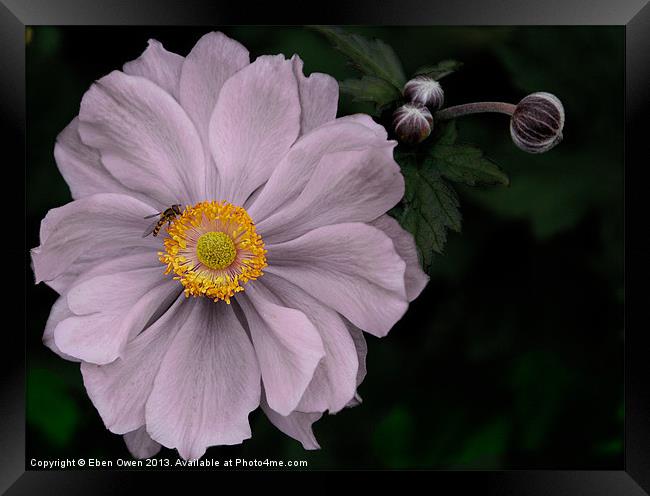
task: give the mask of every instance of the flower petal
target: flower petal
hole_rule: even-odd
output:
[[[58,298],[52,307],[51,311],[46,324],[43,336],[43,343],[52,351],[64,359],[78,362],[80,360],[70,355],[63,353],[58,347],[55,342],[54,335],[54,330],[60,322],[74,315],[72,313],[68,308],[66,295],[65,295]]]
[[[359,365],[356,380],[356,385],[357,387],[364,381],[367,371],[366,366],[367,346],[362,330],[350,323],[348,323],[348,330],[353,340],[356,349]]]
[[[248,284],[245,293],[237,298],[246,317],[261,371],[262,379],[269,404],[273,409],[283,415],[287,415],[295,409],[312,378],[318,364],[325,354],[323,344],[317,330],[305,314],[297,310],[279,305],[276,299],[263,286],[256,284]]]
[[[176,100],[157,85],[142,77],[127,75],[118,71],[114,71],[93,84],[83,97],[79,115],[79,133],[84,143],[99,150],[102,162],[108,171],[127,187],[142,192],[166,206],[176,203],[204,200],[205,160],[200,138],[192,122]]]
[[[358,388],[365,378],[367,371],[366,365],[367,345],[362,330],[358,328],[348,321],[345,321],[349,332],[354,342],[357,354],[359,367],[358,368],[356,380],[356,387]],[[346,406],[349,408],[357,406],[362,403],[361,397],[356,391],[354,396]]]
[[[89,252],[85,253],[79,257],[62,273],[53,279],[44,281],[47,285],[51,287],[60,294],[64,293],[77,281],[81,275],[86,275],[90,273],[94,273],[94,269],[98,266],[106,262],[113,263],[114,267],[104,273],[109,273],[116,272],[120,270],[119,264],[123,258],[129,258],[132,256],[146,256],[150,260],[158,260],[157,251],[160,248],[155,243],[137,246],[126,246],[110,243],[100,246],[96,246]]]
[[[80,283],[75,283],[67,292],[68,306],[75,315],[83,315],[101,312],[119,311],[129,308],[143,294],[164,282],[168,282],[172,278],[164,276],[162,267],[153,257],[143,254],[132,256],[135,263],[139,263],[142,265],[134,266],[120,267],[115,272],[90,278]]]
[[[153,288],[140,283],[123,292],[130,296],[132,303],[128,305],[128,297],[123,300],[115,299],[109,303],[115,307],[86,314],[76,314],[60,322],[54,330],[55,344],[61,351],[84,361],[101,365],[112,362],[122,355],[129,340],[141,331],[162,306],[169,305],[170,300],[178,296],[179,292],[178,284],[172,280],[164,281],[158,272],[159,281]],[[68,295],[68,306],[74,311],[89,309],[98,298],[94,295],[90,298],[75,295],[77,287],[73,287]],[[134,271],[128,274],[124,273],[95,278],[81,285],[86,292],[88,286],[94,287],[102,282],[112,280],[124,282],[137,277],[143,271]]]
[[[341,117],[337,119],[337,121],[357,123],[366,127],[374,133],[376,137],[385,140],[388,138],[388,134],[385,128],[381,125],[374,121],[369,115],[365,114],[353,114]]]
[[[144,77],[159,86],[177,100],[179,100],[179,88],[181,76],[181,68],[183,64],[184,57],[172,52],[167,51],[160,42],[151,38],[148,42],[148,46],[139,58],[124,64],[123,68],[123,72],[129,75]]]
[[[231,76],[249,64],[249,51],[239,43],[219,32],[212,32],[203,36],[195,45],[183,63],[180,84],[180,102],[194,123],[196,127],[202,142],[207,164],[205,182],[206,198],[213,198],[218,196],[218,184],[217,169],[210,152],[208,133],[210,120],[223,85]]]
[[[243,45],[219,32],[211,32],[200,38],[183,62],[180,83],[180,102],[194,123],[201,137],[207,146],[207,141],[209,123],[223,85],[234,74],[249,64],[249,52]]]
[[[97,365],[89,363],[82,363],[81,370],[88,395],[99,412],[107,428],[116,434],[124,434],[136,430],[145,423],[145,405],[153,387],[154,380],[159,371],[162,360],[173,338],[187,319],[192,308],[185,296],[180,296],[164,315],[133,340],[126,349],[124,355],[114,362],[104,365]]]
[[[292,412],[286,416],[281,415],[269,407],[265,398],[262,398],[261,407],[267,417],[275,427],[285,434],[300,442],[305,450],[312,450],[321,449],[314,435],[312,428],[313,423],[321,418],[322,413],[314,413]]]
[[[151,250],[153,254],[160,249],[160,242],[151,238],[142,238],[142,234],[147,225],[143,217],[152,213],[152,207],[134,198],[124,195],[110,193],[94,195],[77,200],[58,208],[50,210],[41,223],[40,239],[41,245],[31,250],[32,259],[36,282],[49,281],[63,274],[79,258],[96,250],[110,254],[112,249],[128,250],[131,246]]]
[[[317,127],[327,122],[334,120],[336,116],[338,105],[339,87],[337,81],[329,75],[321,73],[312,73],[309,77],[305,77],[303,73],[303,62],[298,55],[294,55],[291,59],[295,76],[298,82],[299,95],[301,108],[301,134],[305,134]]]
[[[220,197],[238,205],[243,204],[250,194],[268,179],[271,173],[296,139],[300,129],[300,108],[297,85],[290,61],[280,56],[263,56],[234,75],[223,85],[209,125],[209,136],[212,155],[222,178]]]
[[[205,298],[189,302],[193,307],[187,320],[176,335],[164,358],[146,406],[146,426],[151,437],[166,447],[177,448],[181,457],[188,459],[196,459],[203,455],[209,445],[236,444],[250,437],[248,414],[260,405],[260,373],[253,348],[244,330],[229,305],[217,305]]]
[[[83,143],[78,133],[79,121],[76,117],[57,137],[54,152],[54,156],[59,169],[70,189],[73,200],[99,193],[117,193],[130,195],[147,202],[155,204],[152,200],[127,188],[111,175],[101,162],[99,152]]]
[[[347,223],[318,228],[296,239],[280,244],[267,246],[268,252],[267,257],[269,264],[265,271],[279,275],[300,287],[317,299],[340,313],[360,328],[380,337],[385,335],[402,316],[408,308],[404,282],[405,263],[397,253],[390,238],[378,229],[361,223]]]
[[[407,296],[409,301],[413,301],[422,291],[430,279],[422,270],[418,257],[415,241],[412,235],[400,226],[398,222],[393,218],[387,215],[383,215],[370,223],[370,224],[380,229],[392,239],[397,252],[406,263],[405,282]]]
[[[304,188],[319,162],[324,155],[345,150],[359,150],[374,146],[382,146],[386,144],[386,138],[377,135],[377,130],[370,128],[363,122],[358,122],[347,117],[337,119],[318,128],[306,135],[301,137],[290,149],[261,190],[259,195],[247,210],[249,214],[258,223],[285,205],[294,200]]]
[[[145,425],[134,431],[124,434],[124,441],[130,453],[137,459],[144,459],[154,457],[160,450],[162,446],[151,438],[146,431]]]
[[[295,238],[315,228],[345,222],[369,222],[381,215],[398,203],[404,194],[404,180],[392,156],[393,142],[381,148],[373,148],[357,151],[347,151],[327,154],[322,158],[302,192],[295,201],[257,224],[257,229],[267,244],[276,243]]]
[[[328,409],[332,414],[340,411],[355,395],[358,364],[357,354],[354,342],[344,322],[337,312],[323,305],[297,286],[273,274],[267,273],[261,282],[287,306],[303,312],[313,324],[319,333],[324,346],[325,356],[316,369],[312,378],[296,409],[302,412],[322,412]]]

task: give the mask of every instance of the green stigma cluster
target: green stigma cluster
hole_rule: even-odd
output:
[[[236,256],[236,248],[234,243],[230,236],[222,232],[207,232],[198,239],[196,250],[197,256],[201,263],[212,269],[223,269],[229,266],[234,260]]]

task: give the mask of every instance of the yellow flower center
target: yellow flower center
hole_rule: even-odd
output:
[[[203,264],[212,269],[223,269],[229,266],[234,260],[236,256],[236,247],[231,237],[223,232],[207,232],[199,237],[196,250],[198,258]]]
[[[216,301],[223,300],[229,303],[234,294],[244,290],[244,284],[263,275],[262,270],[267,265],[265,256],[266,252],[262,239],[256,232],[255,226],[250,217],[244,209],[226,202],[206,201],[185,208],[182,214],[175,219],[167,230],[168,236],[164,241],[165,252],[158,252],[160,261],[167,266],[165,274],[175,273],[174,279],[179,280],[184,287],[186,297],[206,296]]]

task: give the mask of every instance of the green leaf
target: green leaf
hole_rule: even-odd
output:
[[[391,210],[390,214],[396,218],[404,228],[413,234],[425,269],[430,269],[434,253],[442,253],[447,240],[447,229],[461,232],[461,215],[459,209],[459,201],[455,191],[447,181],[449,180],[473,186],[478,183],[487,184],[509,184],[508,176],[495,164],[484,157],[481,150],[470,145],[456,144],[457,136],[456,125],[452,122],[445,122],[436,128],[436,134],[429,145],[419,150],[395,151],[395,159],[400,164],[405,181],[405,195],[401,205]]]
[[[334,45],[334,47],[347,56],[354,67],[364,74],[382,79],[396,88],[400,93],[406,81],[401,62],[392,48],[381,40],[369,40],[357,34],[347,33],[340,28],[319,26],[313,28],[325,35]]]
[[[447,184],[437,171],[432,168],[420,168],[404,155],[401,159],[402,171],[405,179],[406,189],[404,200],[404,207],[398,218],[400,224],[414,236],[418,248],[422,257],[422,261],[425,268],[430,267],[435,252],[442,254],[447,238],[447,228],[459,232],[461,228],[461,215],[459,211],[459,203],[457,195],[453,188]]]
[[[439,141],[430,151],[427,161],[432,165],[446,178],[452,181],[474,186],[478,183],[480,184],[493,185],[498,184],[508,186],[510,182],[506,173],[496,164],[483,156],[483,152],[474,146],[468,145],[445,144]]]
[[[421,67],[415,71],[414,75],[425,75],[433,79],[438,80],[458,70],[463,64],[460,62],[453,60],[445,60],[433,65],[429,65]]]
[[[340,91],[345,94],[350,95],[354,101],[368,102],[375,103],[377,111],[378,110],[400,97],[400,93],[396,90],[394,86],[382,79],[372,76],[364,76],[360,79],[351,79],[345,80],[339,83]]]
[[[435,144],[448,145],[452,145],[456,142],[458,134],[455,120],[451,120],[449,121],[442,121],[436,124],[435,130],[437,133],[437,139],[435,139]]]

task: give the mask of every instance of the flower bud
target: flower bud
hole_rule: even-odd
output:
[[[396,135],[401,142],[412,144],[416,144],[427,138],[431,133],[433,126],[433,118],[431,112],[423,105],[416,103],[407,103],[398,108],[393,115],[393,124]]]
[[[559,99],[550,93],[538,92],[529,95],[522,99],[516,107],[512,116],[510,125],[511,137],[516,146],[529,153],[542,153],[548,151],[561,141],[565,117],[564,108]]]
[[[415,103],[419,103],[428,107],[434,111],[442,107],[444,100],[444,93],[438,81],[426,76],[420,75],[408,81],[403,88],[403,94],[406,99]]]

